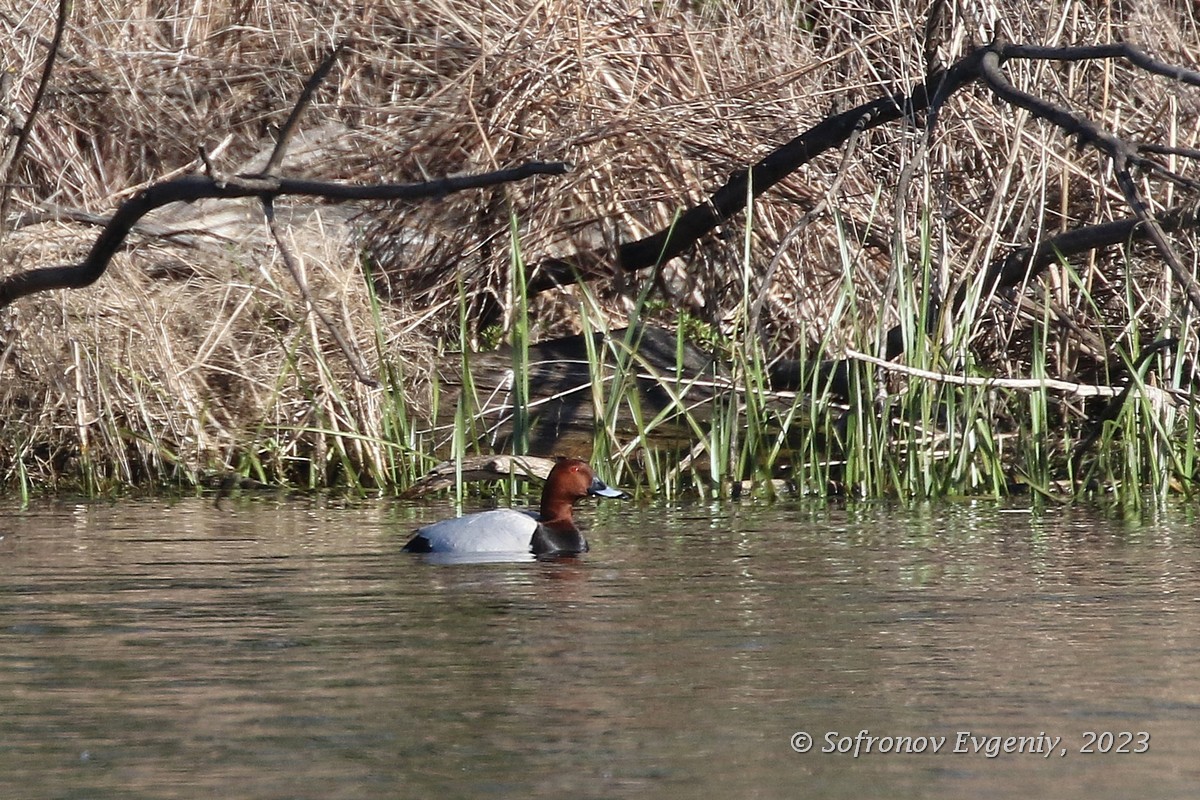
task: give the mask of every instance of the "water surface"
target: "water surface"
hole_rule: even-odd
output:
[[[0,797],[175,798],[631,797],[662,796],[787,797],[1193,797],[1200,782],[1200,524],[1191,506],[1129,519],[1080,508],[1025,509],[1011,503],[971,502],[907,509],[888,504],[831,505],[798,501],[714,505],[625,503],[582,506],[594,550],[581,559],[555,563],[436,565],[399,550],[412,528],[450,513],[432,504],[239,501],[215,510],[209,500],[39,505],[24,510],[0,505]],[[1013,736],[1040,750],[1059,736],[1052,753],[987,753],[1004,739]],[[809,753],[793,751],[794,733],[814,737]],[[876,751],[925,745],[921,755]],[[841,741],[849,753],[821,753]]]

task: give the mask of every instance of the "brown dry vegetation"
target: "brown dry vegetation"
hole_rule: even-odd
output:
[[[37,210],[105,212],[146,182],[198,168],[201,146],[230,172],[264,156],[308,74],[333,43],[352,43],[304,119],[305,138],[290,149],[285,174],[359,182],[418,180],[539,160],[571,161],[574,172],[426,202],[357,208],[293,205],[293,231],[315,300],[345,331],[369,367],[399,369],[408,404],[428,404],[430,382],[445,339],[457,337],[461,281],[476,341],[506,329],[513,314],[509,222],[516,218],[525,263],[633,239],[669,225],[678,210],[699,202],[728,176],[838,109],[908,88],[924,78],[924,6],[885,0],[807,5],[790,2],[602,3],[431,0],[356,3],[145,0],[120,3],[75,0],[59,65],[14,182],[12,211],[25,215],[0,242],[3,272],[81,260],[96,231],[78,222],[38,221]],[[256,216],[256,206],[209,202],[151,214],[99,284],[84,290],[33,296],[0,313],[0,473],[5,484],[154,482],[172,474],[188,481],[259,458],[266,477],[327,483],[350,470],[377,481],[390,457],[385,412],[395,396],[357,383],[326,328],[311,314]],[[777,258],[764,310],[770,352],[785,353],[797,343],[863,344],[897,319],[890,286],[898,270],[913,272],[925,238],[943,286],[952,286],[1010,248],[1069,227],[1128,215],[1104,158],[979,89],[951,97],[926,153],[917,126],[893,125],[871,131],[858,146],[835,196],[826,197],[842,155],[826,153],[755,203],[748,262],[740,221],[668,265],[654,287],[669,325],[680,308],[719,330],[744,298],[744,267],[760,277]],[[1092,309],[1059,269],[1023,293],[1033,305],[998,300],[977,311],[975,345],[1002,374],[1027,374],[1029,318],[1058,317],[1048,349],[1051,375],[1103,380],[1112,351],[1187,323],[1180,294],[1152,252],[1098,254],[1075,265],[1103,306]],[[954,5],[940,56],[946,64],[998,32],[1015,42],[1058,46],[1132,40],[1165,62],[1200,65],[1200,34],[1192,3],[1142,0],[1103,4],[985,1]],[[1200,148],[1200,93],[1110,61],[1076,63],[1022,62],[1009,73],[1016,85],[1073,108],[1134,139]],[[0,52],[14,80],[1,108],[19,118],[32,99],[55,19],[52,4],[0,0]],[[577,287],[544,293],[532,306],[535,337],[579,330]],[[639,273],[592,285],[617,324],[651,276]],[[366,253],[385,302],[376,320],[360,265]],[[1161,207],[1180,202],[1176,187],[1146,179],[1146,190]],[[787,234],[823,198],[832,208],[793,238]],[[1193,233],[1176,239],[1194,274],[1198,249]],[[831,311],[847,291],[855,309],[831,327]]]

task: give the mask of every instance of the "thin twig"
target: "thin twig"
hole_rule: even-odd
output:
[[[313,299],[298,260],[287,245],[276,222],[273,195],[266,195],[261,198],[264,215],[277,248],[295,283],[308,309],[318,317],[343,353],[356,377],[362,384],[375,388],[379,385],[368,373],[347,338],[329,317],[320,309]],[[330,71],[345,46],[343,41],[329,53],[306,82],[303,89],[282,129],[266,164],[257,177],[269,180],[273,179],[283,159],[287,146],[298,127],[301,116],[308,106],[318,87]],[[212,167],[206,163],[211,173]]]
[[[849,170],[863,132],[866,128],[867,118],[863,117],[855,126],[847,141],[838,170],[828,189],[821,198],[782,238],[776,248],[776,252],[764,273],[760,283],[760,289],[751,309],[749,330],[758,331],[761,310],[768,295],[773,275],[786,252],[787,245],[811,223],[825,212],[832,198],[836,197]]]
[[[12,182],[11,177],[15,175],[18,168],[51,78],[53,70],[61,45],[69,13],[70,0],[59,0],[58,14],[54,33],[35,95],[28,114],[18,136],[9,161],[7,173],[3,178],[3,185],[0,189],[0,239],[3,239],[6,228],[6,220],[11,197]]]
[[[287,147],[298,126],[300,118],[310,103],[317,89],[328,74],[347,45],[344,40],[334,48],[319,65],[307,81],[289,116],[279,134],[275,145],[266,164],[262,170],[262,175],[273,175],[281,164]]]
[[[1167,238],[1162,227],[1150,212],[1146,201],[1129,172],[1127,160],[1122,153],[1115,160],[1117,181],[1128,203],[1144,227],[1145,235],[1155,246],[1166,262],[1178,284],[1182,287],[1195,312],[1200,315],[1200,285],[1183,264],[1179,256]]]
[[[267,197],[262,199],[262,204],[265,218],[278,250],[283,260],[294,280],[308,309],[317,315],[346,357],[347,361],[359,382],[376,389],[380,385],[368,373],[347,339],[329,317],[324,314],[314,301],[298,261],[285,242],[276,222],[273,200]]]

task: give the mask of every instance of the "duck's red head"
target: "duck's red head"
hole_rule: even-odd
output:
[[[543,524],[566,522],[573,527],[572,506],[575,501],[589,495],[617,498],[629,498],[627,493],[609,487],[597,478],[588,463],[579,459],[565,458],[559,461],[550,472],[543,490],[541,506],[541,517]]]

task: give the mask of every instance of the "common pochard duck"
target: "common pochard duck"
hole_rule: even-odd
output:
[[[407,552],[463,554],[498,553],[520,554],[526,557],[568,555],[587,552],[589,545],[572,518],[574,501],[589,495],[613,498],[628,498],[630,494],[608,486],[600,480],[586,462],[576,459],[562,459],[551,469],[542,493],[540,512],[498,509],[469,514],[421,527],[403,548]]]

